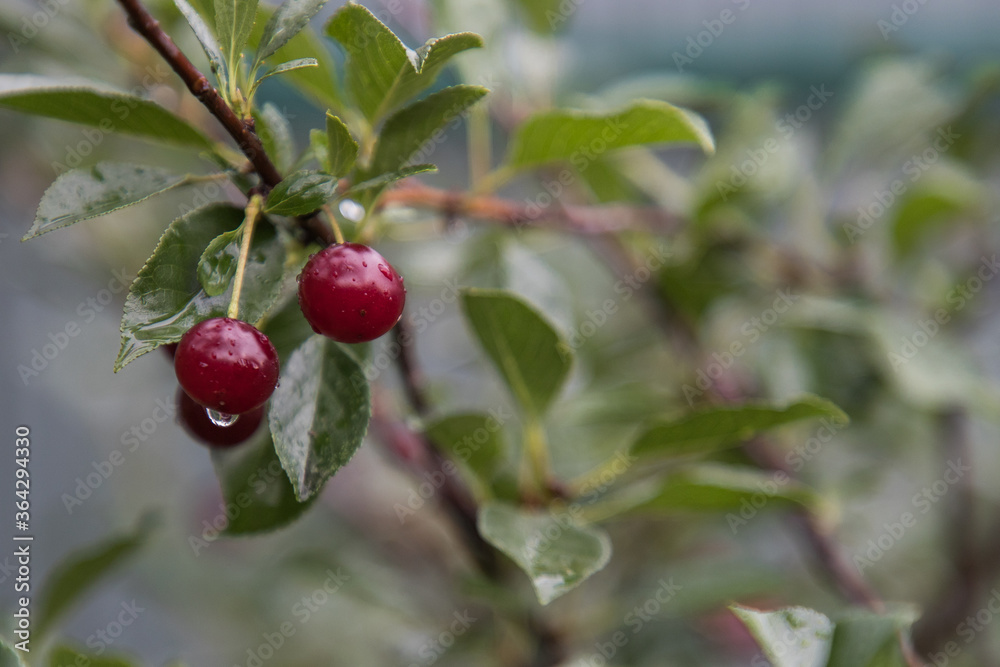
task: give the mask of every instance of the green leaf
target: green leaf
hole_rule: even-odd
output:
[[[436,134],[450,121],[461,114],[488,93],[487,88],[460,85],[446,88],[396,112],[388,119],[379,135],[370,167],[366,172],[372,176],[398,170],[418,158],[420,150],[428,142],[436,138]]]
[[[251,33],[256,15],[258,0],[214,0],[216,28],[219,39],[228,56],[228,61],[234,72],[243,48]]]
[[[336,193],[339,178],[321,172],[304,170],[289,175],[270,191],[264,211],[280,215],[304,215],[315,211],[332,199]]]
[[[467,289],[462,292],[462,304],[467,319],[482,346],[504,378],[513,394],[523,408],[535,414],[542,414],[558,394],[568,375],[572,364],[572,351],[553,326],[531,306],[512,293],[500,290]]]
[[[221,234],[234,230],[244,221],[244,210],[221,202],[198,209],[174,221],[165,231],[152,255],[140,271],[127,296],[122,323],[122,346],[115,364],[116,372],[140,356],[161,345],[178,341],[187,330],[200,321],[214,317],[226,317],[232,289],[214,297],[207,296],[198,279],[198,265],[207,246]],[[285,254],[285,246],[273,226],[262,221],[256,226],[247,264],[240,306],[240,319],[254,323],[269,311],[280,291]]]
[[[330,173],[339,178],[346,176],[354,166],[359,152],[359,147],[358,143],[351,134],[345,123],[338,117],[328,112],[326,116],[327,160],[326,167]]]
[[[318,335],[310,338],[293,353],[285,365],[279,385],[271,399],[269,420],[278,456],[291,481],[298,499],[304,501],[316,495],[328,478],[348,462],[362,443],[371,413],[371,403],[368,383],[358,360],[343,347],[331,340]]]
[[[716,464],[703,464],[684,468],[673,473],[660,482],[648,499],[633,508],[638,511],[722,511],[740,508],[745,501],[752,502],[764,497],[768,507],[779,509],[787,508],[791,505],[800,505],[810,508],[817,507],[820,503],[818,496],[807,487],[797,482],[784,473],[768,473],[755,468],[747,468]]]
[[[254,115],[258,133],[267,154],[272,157],[280,172],[284,172],[291,167],[295,159],[295,144],[292,128],[289,122],[281,112],[274,104],[267,102],[260,109],[255,111]]]
[[[428,41],[416,51],[407,48],[392,31],[363,6],[349,2],[335,14],[326,27],[326,32],[343,46],[349,57],[347,68],[347,83],[365,117],[374,125],[396,108],[430,86],[448,61],[459,52],[483,46],[482,38],[472,33],[459,33]]]
[[[311,501],[301,503],[296,499],[295,492],[279,461],[271,435],[266,434],[243,446],[226,450],[213,450],[212,459],[225,502],[242,508],[239,514],[228,520],[224,535],[246,535],[272,531],[286,526],[301,516],[311,505]]]
[[[251,92],[255,91],[260,82],[272,76],[285,73],[308,68],[314,68],[319,66],[317,59],[309,57],[282,63],[269,70],[259,77],[254,83],[251,88]]]
[[[570,110],[555,110],[538,113],[527,120],[515,131],[503,168],[507,170],[518,170],[536,167],[555,162],[570,162],[579,167],[611,151],[637,146],[661,144],[696,144],[709,154],[714,153],[714,142],[705,121],[694,113],[660,101],[641,100],[621,111],[605,113]]]
[[[197,271],[199,281],[206,293],[210,296],[217,296],[227,290],[236,270],[240,251],[239,240],[241,236],[242,227],[219,235],[210,243],[203,253],[199,261]]]
[[[453,460],[457,460],[471,472],[479,488],[481,497],[490,497],[492,484],[504,460],[505,448],[501,423],[491,415],[483,413],[464,413],[449,416],[439,419],[426,426],[424,432],[435,444]]]
[[[38,643],[61,617],[101,580],[124,564],[146,541],[155,526],[156,519],[154,514],[145,514],[131,531],[105,539],[96,544],[73,553],[55,566],[45,581],[37,601],[33,639]]]
[[[336,83],[337,79],[335,64],[322,39],[310,30],[302,30],[271,55],[273,59],[280,62],[294,61],[304,58],[314,58],[317,62],[317,67],[294,70],[287,73],[285,80],[295,86],[323,108],[341,108],[341,102]],[[270,8],[262,6],[258,8],[256,24],[250,39],[251,43],[260,43],[264,33],[264,28],[270,21],[275,13]]]
[[[771,611],[764,611],[733,605],[729,609],[742,621],[763,651],[773,667],[823,667],[829,654],[834,625],[829,618],[813,610],[801,607],[792,607]],[[854,667],[860,667],[862,663],[857,663]]]
[[[225,89],[228,75],[225,57],[220,46],[212,32],[199,13],[185,0],[174,0],[175,4],[192,29],[208,58],[212,69],[218,77],[221,89]]]
[[[27,240],[80,221],[98,217],[141,202],[154,195],[162,193],[185,183],[185,178],[157,168],[120,163],[104,162],[90,167],[74,169],[60,175],[44,194],[37,210],[34,222],[22,240]]]
[[[759,403],[751,403],[735,406],[715,406],[701,409],[675,419],[660,419],[647,426],[634,442],[631,450],[634,455],[654,455],[677,456],[712,452],[727,446],[735,446],[760,432],[800,420],[821,417],[830,417],[839,429],[849,421],[846,414],[830,401],[806,394],[795,401],[782,405]]]
[[[437,166],[430,164],[421,164],[403,168],[397,171],[388,172],[353,185],[343,194],[343,198],[350,198],[371,200],[377,193],[382,191],[387,186],[395,182],[415,175],[437,171]]]
[[[54,78],[25,74],[0,74],[0,107],[99,128],[103,132],[115,132],[204,149],[213,146],[207,138],[183,120],[153,102],[116,90],[105,85],[82,79]]]
[[[137,663],[128,658],[118,655],[87,653],[61,644],[51,651],[49,659],[49,667],[75,667],[82,665],[89,667],[136,667]]]
[[[325,5],[327,0],[285,0],[282,4],[271,16],[265,26],[258,44],[254,68],[277,51],[305,28],[313,16]]]
[[[825,667],[907,667],[899,648],[900,632],[906,632],[917,616],[916,611],[907,605],[890,610],[886,615],[859,611],[838,619],[834,631],[828,661]]]
[[[290,357],[298,347],[315,334],[311,326],[305,318],[299,305],[297,298],[293,295],[281,307],[276,309],[262,324],[261,329],[270,339],[278,354],[282,369],[285,367]],[[295,267],[292,271],[296,275],[300,267]],[[303,266],[307,258],[302,258]]]
[[[536,512],[501,503],[488,503],[479,510],[478,529],[484,539],[512,559],[530,578],[540,604],[546,605],[572,589],[603,568],[611,558],[611,541],[605,532],[593,527],[576,525],[568,514],[557,516],[547,512]]]
[[[4,637],[0,636],[0,667],[27,667],[26,663],[22,660],[23,653],[13,647],[13,642],[9,643]]]

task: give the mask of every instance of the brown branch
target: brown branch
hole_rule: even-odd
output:
[[[118,0],[128,17],[129,24],[138,33],[158,52],[183,81],[188,89],[222,125],[251,163],[266,188],[272,188],[282,180],[282,176],[267,154],[251,123],[245,122],[233,111],[203,73],[199,71],[160,26],[159,22],[151,15],[140,0]],[[328,245],[336,242],[332,231],[316,215],[299,218],[299,224],[309,237]]]
[[[463,217],[515,227],[545,227],[586,235],[615,233],[630,230],[642,230],[664,233],[675,232],[685,224],[682,220],[658,208],[621,205],[589,206],[555,206],[541,207],[529,202],[519,202],[493,196],[443,190],[426,186],[413,181],[406,181],[400,186],[383,194],[379,203],[380,209],[396,206],[406,206],[439,212],[444,218]]]

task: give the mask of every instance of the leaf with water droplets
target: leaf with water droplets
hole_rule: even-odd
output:
[[[530,577],[539,601],[546,605],[577,586],[591,576],[605,567],[611,556],[611,540],[604,531],[591,526],[578,525],[569,513],[556,514],[525,509],[502,503],[488,503],[481,508],[478,517],[478,530],[485,540],[511,558]]]
[[[44,194],[37,210],[34,222],[22,240],[27,240],[81,221],[101,216],[138,203],[183,184],[187,178],[158,168],[121,163],[103,162],[89,167],[70,170],[60,175]]]

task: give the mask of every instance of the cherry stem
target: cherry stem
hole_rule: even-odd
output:
[[[345,244],[345,238],[333,212],[328,204],[324,204],[322,209],[328,220],[332,229],[335,241],[338,244]]]
[[[252,237],[253,229],[263,204],[263,199],[259,194],[255,194],[251,198],[245,210],[245,217],[242,227],[241,249],[235,274],[233,292],[227,314],[230,319],[238,319],[240,298],[243,284],[246,264],[248,258]]]

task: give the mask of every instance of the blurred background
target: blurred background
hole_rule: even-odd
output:
[[[502,156],[508,131],[532,111],[553,106],[612,108],[638,97],[661,99],[702,112],[715,134],[719,151],[708,160],[690,151],[634,152],[601,160],[579,202],[614,199],[655,204],[690,219],[690,228],[670,239],[670,265],[658,278],[709,351],[722,350],[787,287],[803,300],[750,346],[739,367],[760,396],[782,399],[809,390],[839,403],[855,421],[807,459],[802,476],[831,500],[831,516],[848,557],[872,553],[868,543],[915,506],[913,496],[945,474],[941,438],[959,437],[959,456],[971,456],[975,517],[950,514],[955,493],[933,493],[924,519],[864,572],[888,600],[927,603],[952,577],[950,528],[970,522],[977,541],[996,540],[987,517],[997,511],[1000,281],[969,282],[998,248],[997,180],[1000,131],[1000,4],[986,0],[868,2],[564,0],[554,35],[534,29],[531,4],[493,0],[364,2],[412,47],[446,32],[471,30],[486,37],[486,50],[462,55],[442,78],[490,86],[494,153]],[[270,536],[214,542],[198,551],[188,541],[220,512],[218,487],[208,452],[188,438],[172,419],[176,383],[168,358],[152,353],[114,375],[123,295],[161,233],[182,207],[227,194],[186,190],[22,244],[39,200],[61,165],[112,160],[150,163],[180,172],[210,168],[184,151],[2,110],[0,114],[0,420],[8,446],[19,423],[31,426],[35,583],[65,554],[134,523],[145,509],[159,509],[163,521],[149,545],[71,616],[61,632],[85,645],[117,618],[124,602],[143,609],[109,648],[141,657],[142,664],[239,665],[286,620],[298,631],[270,664],[505,664],[503,651],[491,656],[496,629],[447,522],[430,506],[401,524],[394,510],[417,486],[369,442],[299,522]],[[748,665],[757,652],[723,609],[728,601],[835,609],[839,604],[775,513],[734,532],[721,513],[616,523],[610,568],[545,610],[570,637],[577,665],[603,664],[588,657],[665,578],[684,582],[684,589],[616,659],[623,665]],[[464,222],[441,234],[432,215],[395,212],[380,248],[406,278],[413,309],[445,299],[450,284],[489,285],[514,281],[572,332],[623,276],[605,270],[591,243],[548,232],[507,233]],[[647,325],[642,307],[632,302],[582,346],[573,382],[550,425],[557,469],[566,476],[582,473],[619,448],[642,415],[688,406],[681,388],[700,368],[680,356]],[[87,76],[141,92],[220,137],[217,128],[108,0],[0,0],[0,72]],[[423,331],[417,349],[441,412],[509,405],[451,302]],[[289,117],[300,149],[325,111],[273,78],[260,93]],[[430,157],[440,171],[422,180],[439,187],[464,189],[469,171],[465,131],[455,129]],[[185,51],[204,67],[198,45],[170,2],[148,4]],[[989,626],[954,664],[987,664],[1000,632]],[[292,611],[339,571],[347,581],[307,614]],[[504,194],[527,203],[544,190],[540,180],[521,177]],[[480,618],[451,647],[440,644],[458,612]],[[920,345],[920,321],[945,306],[951,321]],[[790,450],[816,434],[816,423],[782,433]],[[0,607],[14,607],[10,574],[0,570]],[[908,340],[921,349],[911,361],[893,363]],[[5,490],[13,475],[12,455],[0,457]],[[962,434],[948,433],[945,415],[962,415]],[[332,0],[313,23],[318,30],[341,3]],[[394,371],[377,378],[388,393],[398,389]],[[509,595],[531,596],[524,580]]]

